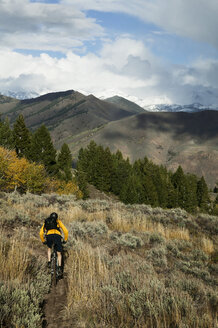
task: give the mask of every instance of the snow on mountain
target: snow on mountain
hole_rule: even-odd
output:
[[[192,103],[194,104],[184,105],[180,105],[174,104],[170,105],[166,104],[150,105],[144,106],[143,108],[148,111],[155,112],[197,112],[207,110],[218,110],[218,105],[211,105],[205,106],[201,104],[197,103]]]
[[[127,99],[128,100],[135,103],[141,107],[144,108],[147,106],[155,106],[160,104],[164,104],[171,105],[172,103],[170,99],[166,96],[160,96],[156,97],[152,96],[151,97],[147,96],[144,98],[143,99],[136,96],[130,95],[123,92],[112,89],[107,89],[109,90],[102,90],[98,92],[95,93],[95,96],[99,98],[105,100],[103,99],[111,98],[115,96],[116,96]]]
[[[0,93],[8,97],[15,98],[21,100],[35,98],[39,96],[39,94],[34,91],[1,91],[0,89]]]
[[[218,105],[214,104],[207,105],[203,105],[199,103],[195,103],[186,105],[173,104],[170,99],[166,96],[155,97],[151,97],[147,96],[146,98],[142,99],[135,96],[126,94],[121,91],[119,91],[112,89],[102,90],[93,93],[96,97],[103,100],[109,98],[116,96],[120,97],[135,103],[146,110],[146,111],[155,112],[197,112],[205,110],[218,110]],[[0,90],[0,94],[13,98],[19,99],[19,100],[36,98],[43,94],[45,94],[52,91],[47,90],[43,92],[38,93],[35,91],[28,90],[10,91]],[[77,90],[84,95],[90,94],[83,90]]]
[[[146,110],[146,111],[155,112],[197,112],[210,109],[211,110],[218,110],[218,105],[212,104],[206,106],[199,103],[195,103],[186,105],[183,105],[173,104],[169,98],[165,96],[155,97],[147,97],[144,99],[138,98],[138,97],[125,94],[122,92],[116,92],[116,91],[112,89],[110,90],[104,91],[100,94],[102,95],[96,94],[97,97],[101,99],[105,99],[116,96],[127,99],[128,100],[135,103]]]

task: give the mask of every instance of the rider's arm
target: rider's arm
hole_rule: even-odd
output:
[[[40,230],[40,238],[42,242],[45,242],[44,233],[44,224],[43,224]]]
[[[59,219],[58,221],[59,225],[62,230],[63,230],[64,236],[64,241],[67,241],[68,237],[68,231],[66,227],[64,225]]]

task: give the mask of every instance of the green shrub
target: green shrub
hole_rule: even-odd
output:
[[[153,244],[164,244],[165,242],[165,238],[159,233],[155,232],[151,234],[150,237],[150,243]]]
[[[205,214],[199,214],[196,220],[200,227],[204,230],[208,232],[213,235],[217,235],[218,233],[218,216],[212,216]]]
[[[104,235],[107,234],[108,230],[108,228],[106,224],[102,222],[77,222],[79,221],[71,223],[70,228],[70,234],[71,234],[76,237],[86,238],[87,237],[91,237],[93,238],[100,235]]]
[[[167,267],[167,260],[166,256],[167,252],[165,247],[162,247],[161,246],[153,248],[147,252],[147,254],[146,259],[150,261],[153,265],[158,267],[160,269],[164,268],[163,269]]]
[[[117,241],[115,242],[119,245],[127,246],[125,247],[135,248],[143,246],[143,242],[141,238],[130,233],[123,234],[119,235],[121,234],[115,232],[111,234],[111,239]]]
[[[212,282],[211,276],[209,272],[205,266],[202,263],[194,261],[188,261],[190,262],[185,261],[181,261],[177,264],[179,269],[183,272],[187,274],[190,274],[194,276],[207,282]]]
[[[34,327],[36,328],[41,327],[41,318],[39,304],[37,305],[33,303],[29,294],[29,291],[19,286],[15,287],[2,285],[0,287],[0,315],[1,325],[12,328],[21,327],[30,328]]]

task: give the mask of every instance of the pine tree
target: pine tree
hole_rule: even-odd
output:
[[[112,191],[114,194],[119,196],[122,190],[124,185],[126,185],[130,175],[131,175],[132,171],[132,167],[130,163],[128,157],[126,160],[124,159],[115,158],[113,163],[111,175],[111,187]]]
[[[218,195],[217,195],[214,201],[213,205],[213,209],[212,213],[213,215],[217,215],[218,217]]]
[[[67,182],[71,180],[72,180],[72,175],[71,171],[72,167],[72,156],[69,148],[67,144],[65,143],[64,143],[61,148],[61,150],[58,156],[57,162],[59,170],[59,175],[61,179],[66,181]]]
[[[12,129],[11,131],[10,126],[8,118],[7,117],[4,121],[0,121],[0,145],[4,147],[4,148],[13,149],[14,149],[14,139]]]
[[[201,210],[205,212],[208,212],[210,206],[210,202],[208,189],[207,185],[203,176],[202,176],[200,180],[197,183],[197,195],[198,205]]]
[[[122,154],[119,150],[114,154],[112,154],[112,161],[111,178],[111,189],[114,194],[119,195],[121,188],[122,187],[118,184],[119,176],[118,168],[121,163],[126,161],[123,158]]]
[[[167,192],[168,190],[167,199],[167,208],[174,208],[178,207],[178,194],[171,181],[169,180],[167,184]]]
[[[140,203],[140,198],[143,191],[142,192],[142,187],[140,182],[137,176],[134,176],[133,174],[129,176],[125,184],[123,184],[120,194],[120,200],[127,204],[135,204]]]
[[[144,175],[143,179],[141,181],[143,189],[142,197],[141,202],[141,203],[153,205],[151,206],[158,206],[158,196],[155,185],[154,184],[151,177],[147,175]]]
[[[124,203],[142,203],[168,208],[180,207],[185,209],[190,212],[195,212],[197,204],[196,194],[197,190],[197,178],[193,175],[185,175],[180,165],[175,173],[168,172],[165,167],[156,165],[147,158],[137,160],[133,165],[130,164],[129,159],[125,160],[119,150],[115,154],[111,154],[109,148],[104,149],[102,146],[99,146],[92,140],[86,149],[80,149],[77,165],[77,175],[82,177],[80,181],[88,182],[94,185],[99,189],[105,191],[110,191],[117,195]]]
[[[173,175],[172,178],[172,182],[176,190],[177,195],[178,205],[181,208],[185,208],[185,206],[187,198],[186,193],[187,195],[187,184],[186,180],[185,175],[181,166],[179,166],[177,170]]]
[[[97,173],[96,168],[97,170],[98,164],[98,154],[99,156],[98,148],[97,144],[92,140],[89,145],[88,145],[86,150],[83,151],[83,168],[87,175],[88,180],[91,184],[96,185]]]
[[[76,167],[77,171],[82,172],[86,175],[87,175],[86,173],[86,169],[88,164],[86,160],[86,151],[82,148],[80,148],[78,155],[78,159],[76,163]],[[87,178],[86,176],[86,180],[88,180]]]
[[[13,135],[14,139],[15,147],[16,152],[19,157],[24,157],[29,158],[31,141],[31,135],[25,124],[24,118],[23,115],[19,115],[19,116],[14,124],[13,129]]]
[[[31,145],[31,149],[30,156],[31,160],[40,163],[44,164],[45,167],[48,174],[53,175],[59,174],[58,173],[58,169],[56,161],[56,151],[53,145],[51,137],[49,132],[45,125],[43,125],[37,129],[33,135]]]
[[[166,169],[162,166],[155,165],[154,163],[150,162],[149,163],[149,174],[152,179],[154,186],[155,186],[158,198],[158,206],[165,208],[167,207],[168,199],[168,188],[167,190],[168,185],[167,182],[168,178]]]
[[[92,144],[90,144],[89,155],[89,157],[91,176],[92,177],[91,182],[96,188],[102,191],[104,190],[104,169],[103,165],[104,157],[104,150],[102,146],[97,146],[97,145],[93,143],[93,147],[92,149]]]
[[[104,147],[100,146],[98,148],[96,162],[96,169],[95,173],[96,187],[100,190],[107,192],[111,191],[111,183],[112,163],[112,156],[109,148],[104,149],[102,148]]]
[[[88,185],[85,172],[84,172],[81,170],[77,170],[76,173],[76,180],[80,190],[81,190],[83,195],[83,199],[87,199],[89,196]]]
[[[149,204],[153,206],[157,206],[159,205],[157,189],[154,182],[155,181],[156,167],[154,164],[145,157],[143,160],[138,160],[134,163],[133,168],[133,169],[135,173],[138,177],[142,188],[142,191],[140,197],[140,203],[142,203]]]
[[[192,213],[196,212],[198,204],[197,197],[197,177],[193,174],[187,174],[186,177],[187,186],[186,203],[185,209],[189,212]]]

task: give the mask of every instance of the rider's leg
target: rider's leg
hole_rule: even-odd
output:
[[[61,267],[62,257],[61,252],[57,252],[58,260],[58,266]]]
[[[48,262],[51,262],[51,248],[48,248]]]

